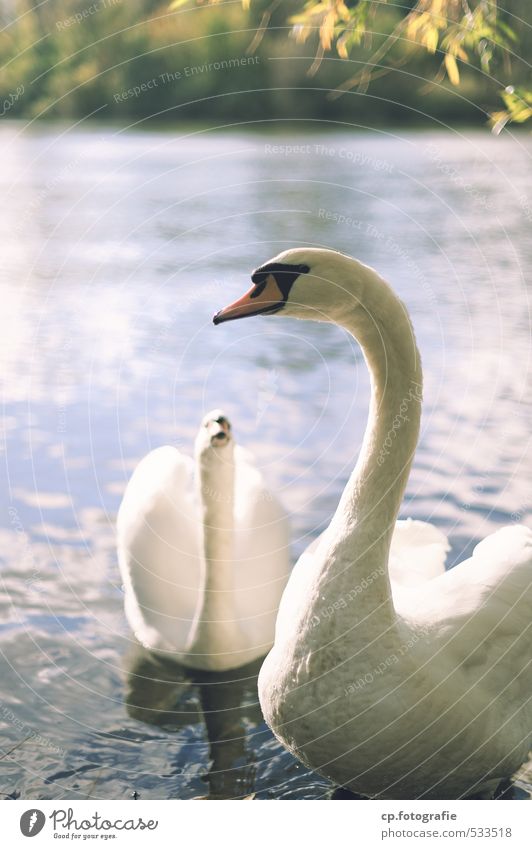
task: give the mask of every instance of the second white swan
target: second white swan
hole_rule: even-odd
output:
[[[290,571],[288,521],[278,501],[269,491],[249,452],[235,445],[229,420],[220,410],[213,410],[204,417],[195,442],[195,462],[171,445],[152,450],[137,466],[124,494],[117,521],[119,563],[124,584],[126,616],[138,640],[145,648],[193,668],[219,671],[239,667],[265,655],[272,645],[277,608]]]

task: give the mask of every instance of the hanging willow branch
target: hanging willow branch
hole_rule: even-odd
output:
[[[435,81],[447,78],[454,87],[461,84],[461,69],[468,65],[476,65],[486,73],[490,73],[492,59],[497,55],[508,57],[517,40],[515,32],[501,18],[497,0],[417,0],[398,22],[383,42],[369,57],[359,72],[340,86],[332,96],[338,96],[355,87],[365,91],[373,79],[406,63],[416,50],[441,55],[442,59]],[[375,30],[384,29],[378,23],[392,8],[397,12],[397,2],[389,0],[309,0],[300,4],[300,10],[290,16],[288,22],[292,28],[292,35],[299,44],[314,40],[316,55],[309,74],[316,73],[324,56],[333,51],[346,60],[358,46],[370,47]],[[509,85],[501,92],[505,108],[490,115],[492,126],[497,133],[510,121],[523,123],[532,117],[532,91]],[[281,0],[275,0],[263,15],[252,45],[254,50],[268,28],[272,7],[276,8]],[[408,54],[398,59],[389,56],[399,39],[408,49]],[[222,0],[196,0],[197,4],[218,5]],[[181,7],[192,0],[174,0],[170,8]],[[245,9],[250,8],[251,0],[241,0]],[[390,68],[384,70],[381,63],[386,58]]]

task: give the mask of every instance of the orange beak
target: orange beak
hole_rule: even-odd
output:
[[[269,274],[265,281],[251,287],[249,291],[239,299],[222,309],[212,318],[215,325],[240,318],[275,312],[283,306],[285,299],[279,287],[273,274]]]

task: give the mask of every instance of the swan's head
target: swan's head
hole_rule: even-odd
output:
[[[278,314],[282,316],[332,322],[337,322],[346,309],[355,310],[364,296],[373,271],[356,260],[332,250],[309,248],[297,248],[283,252],[257,268],[251,275],[253,285],[249,291],[239,299],[218,312],[213,319],[215,324],[251,316]]]
[[[196,453],[201,455],[207,452],[211,453],[212,451],[219,452],[225,451],[229,445],[233,442],[231,430],[231,425],[228,419],[221,410],[217,409],[210,412],[203,418],[196,440]]]

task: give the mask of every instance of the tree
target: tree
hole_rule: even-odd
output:
[[[491,76],[495,65],[504,107],[491,114],[491,123],[495,132],[499,132],[509,121],[523,123],[532,117],[532,92],[524,85],[512,84],[511,75],[513,66],[521,61],[530,70],[530,65],[518,55],[520,42],[529,44],[532,27],[522,18],[529,9],[529,0],[294,0],[286,11],[285,21],[291,26],[291,35],[300,43],[315,41],[316,55],[309,73],[316,73],[324,57],[334,51],[340,57],[346,59],[374,42],[380,42],[362,64],[362,68],[339,88],[337,94],[356,87],[365,91],[373,80],[408,62],[420,50],[434,56],[437,63],[434,80],[439,83],[446,77],[453,86],[460,87],[462,70],[467,66],[477,67],[484,75]],[[245,10],[260,7],[257,34],[253,42],[254,50],[271,25],[272,17],[285,5],[282,0],[271,0],[266,4],[258,0],[241,0]],[[176,9],[194,0],[175,0],[169,8]],[[197,4],[218,5],[222,0],[195,0]]]

